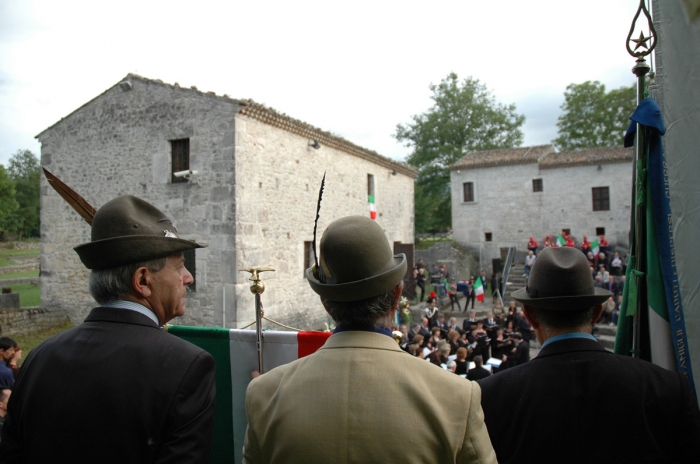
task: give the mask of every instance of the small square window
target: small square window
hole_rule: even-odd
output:
[[[464,183],[463,184],[463,201],[466,202],[474,202],[474,186],[473,182],[466,182]]]
[[[562,231],[565,235],[569,236],[571,232],[570,229],[562,229]]]
[[[542,192],[543,190],[543,180],[541,179],[533,179],[532,182],[532,186],[533,192]]]
[[[491,242],[492,240],[492,233],[490,232],[486,232],[485,235],[485,241],[487,242]]]
[[[605,235],[605,227],[596,227],[596,236]]]
[[[177,177],[173,174],[180,171],[189,170],[190,166],[189,159],[190,155],[189,148],[190,148],[189,139],[170,140],[171,146],[171,183],[184,183],[188,182],[188,179],[184,177]]]
[[[593,187],[592,190],[592,197],[593,211],[610,211],[609,187]]]

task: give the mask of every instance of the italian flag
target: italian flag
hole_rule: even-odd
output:
[[[566,241],[563,235],[560,233],[558,236],[556,241],[555,244],[557,247],[561,247],[565,246]]]
[[[479,302],[483,302],[484,300],[484,291],[483,284],[480,276],[475,279],[475,281],[473,286],[476,297],[476,298]]]
[[[594,256],[596,259],[599,253],[599,239],[595,239],[594,241],[590,242],[590,247],[592,252]]]
[[[214,432],[210,463],[230,463],[232,459],[234,463],[242,463],[242,451],[247,423],[245,411],[245,396],[247,387],[251,380],[250,373],[258,369],[256,330],[241,330],[209,327],[169,326],[167,330],[170,334],[186,340],[208,351],[216,360],[216,386],[217,390]],[[263,367],[265,372],[313,353],[321,347],[330,336],[331,332],[298,332],[264,331],[263,336]]]
[[[376,220],[377,214],[374,196],[372,195],[368,195],[369,208],[370,212],[370,218],[374,220]]]

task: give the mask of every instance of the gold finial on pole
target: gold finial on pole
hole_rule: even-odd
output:
[[[263,309],[260,295],[264,292],[265,288],[264,284],[261,281],[259,274],[263,272],[274,271],[274,269],[270,267],[251,267],[251,268],[240,270],[243,272],[248,272],[252,274],[249,280],[253,282],[250,287],[250,290],[255,296],[256,327],[257,337],[257,347],[258,355],[259,373],[263,374],[262,331],[262,323]]]

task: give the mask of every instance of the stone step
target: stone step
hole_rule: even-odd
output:
[[[597,324],[596,323],[595,328],[596,333],[602,335],[606,335],[615,337],[616,334],[617,326],[611,326],[607,324]]]

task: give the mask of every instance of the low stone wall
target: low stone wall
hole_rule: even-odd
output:
[[[11,336],[24,335],[53,327],[59,325],[68,320],[66,314],[61,311],[51,311],[38,307],[24,307],[26,308],[0,309],[0,335],[5,336]]]

